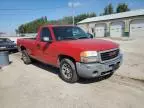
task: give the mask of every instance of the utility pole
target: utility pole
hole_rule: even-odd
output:
[[[73,15],[73,27],[75,24],[75,13],[74,6],[75,8],[74,3],[73,1],[72,5],[73,13],[72,17]]]
[[[73,21],[73,27],[75,24],[75,7],[81,6],[80,5],[80,3],[78,2],[74,2],[74,0],[73,1],[68,3],[68,5],[71,9],[72,7],[72,21],[73,19],[72,23]]]

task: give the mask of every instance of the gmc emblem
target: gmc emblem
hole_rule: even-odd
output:
[[[114,51],[115,52],[111,52],[110,51],[109,56],[113,56],[116,55],[116,52]]]

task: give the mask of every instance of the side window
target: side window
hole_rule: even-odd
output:
[[[40,36],[42,41],[43,37],[49,37],[50,40],[52,40],[52,38],[50,30],[47,28],[42,28]]]

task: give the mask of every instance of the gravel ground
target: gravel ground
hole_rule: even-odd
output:
[[[81,79],[78,83],[70,84],[66,83],[59,78],[57,73],[59,70],[55,68],[36,62],[30,65],[25,65],[20,58],[20,54],[18,53],[10,55],[10,59],[12,62],[10,65],[0,69],[0,108],[143,108],[144,104],[143,99],[144,101],[144,83],[142,79],[144,79],[144,74],[143,55],[144,55],[141,44],[138,40],[134,40],[130,41],[115,41],[120,43],[124,53],[124,63],[122,66],[112,77],[103,79],[87,80]]]

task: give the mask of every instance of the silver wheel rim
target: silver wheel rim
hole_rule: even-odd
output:
[[[63,76],[67,79],[71,79],[72,77],[72,70],[69,64],[65,63],[62,65],[62,72]]]

